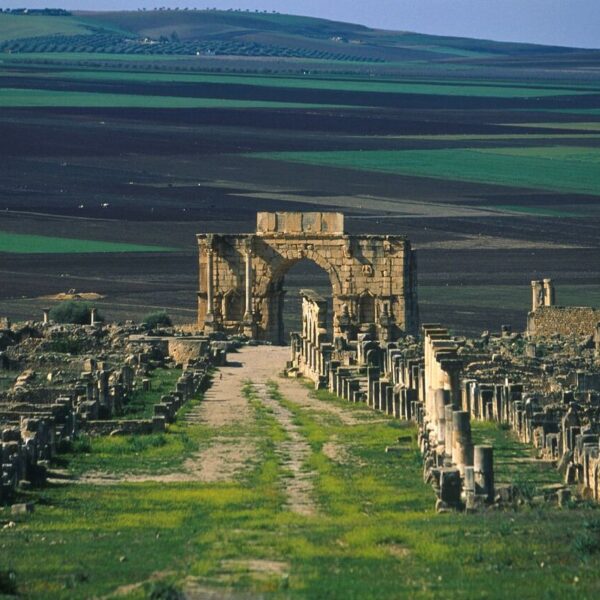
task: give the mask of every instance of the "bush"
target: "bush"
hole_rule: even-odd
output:
[[[16,581],[16,573],[11,570],[0,570],[0,595],[15,595],[18,593]]]
[[[590,556],[600,552],[600,519],[594,519],[584,523],[584,531],[577,535],[573,541],[573,549],[581,560],[586,560]]]
[[[144,317],[143,323],[150,328],[162,327],[168,327],[172,326],[172,321],[170,317],[165,310],[160,311],[155,311],[148,314]]]
[[[85,324],[90,324],[91,310],[92,306],[88,303],[84,302],[70,300],[62,302],[51,309],[49,314],[50,319],[58,323]],[[102,317],[96,312],[96,320],[101,321]]]
[[[179,588],[173,584],[162,581],[158,581],[150,584],[146,589],[148,598],[151,600],[183,600],[185,597]]]

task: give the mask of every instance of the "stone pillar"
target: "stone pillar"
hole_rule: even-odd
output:
[[[90,325],[92,326],[96,325],[97,319],[97,309],[94,307],[93,306],[90,310]]]
[[[43,323],[44,325],[48,325],[49,323],[49,315],[50,309],[48,308],[44,308],[42,309],[43,313]]]
[[[254,325],[253,300],[252,292],[253,288],[253,266],[252,241],[249,237],[245,249],[245,311],[243,321],[244,319],[244,332],[247,336],[252,338],[256,337],[256,333]]]
[[[476,489],[478,494],[485,495],[488,502],[492,502],[494,498],[494,481],[493,458],[493,448],[490,446],[478,446],[474,446],[474,473]]]
[[[532,294],[532,312],[535,312],[540,306],[544,305],[544,286],[542,280],[531,280]]]
[[[470,416],[468,412],[464,411],[453,411],[453,442],[452,459],[462,473],[465,466],[473,466],[473,447],[471,439]]]
[[[435,402],[436,406],[435,423],[436,438],[439,446],[442,446],[442,452],[445,441],[445,406],[450,403],[450,391],[439,388],[435,390]]]
[[[205,323],[208,329],[212,330],[214,325],[214,292],[213,257],[212,240],[209,238],[206,251],[207,255],[206,272],[206,291],[207,297],[206,310]]]
[[[544,299],[544,306],[555,306],[555,292],[552,280],[547,278],[543,279]]]
[[[453,413],[454,411],[452,405],[445,405],[444,409],[445,411],[445,417],[444,421],[445,429],[444,439],[445,455],[449,461],[452,461],[453,432]]]
[[[596,358],[600,360],[600,321],[596,326],[594,337],[595,345],[595,350]]]

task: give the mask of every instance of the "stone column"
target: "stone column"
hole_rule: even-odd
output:
[[[43,310],[42,308],[43,314],[43,323],[44,325],[48,325],[49,323],[49,315],[50,309],[48,308],[44,308]]]
[[[485,495],[488,502],[492,502],[494,498],[494,482],[493,459],[493,448],[490,446],[474,446],[474,473],[476,489],[477,493]]]
[[[552,280],[547,278],[543,280],[544,298],[544,306],[555,306],[555,292]]]
[[[532,293],[532,312],[535,312],[540,306],[544,305],[544,288],[543,283],[540,279],[531,281]]]
[[[94,307],[93,306],[90,310],[90,325],[92,326],[96,325],[97,313],[97,309]]]
[[[453,444],[452,459],[462,473],[465,466],[473,466],[473,446],[471,440],[470,415],[465,411],[453,411]]]
[[[445,411],[445,417],[444,421],[445,427],[444,441],[445,455],[450,462],[452,462],[453,434],[453,409],[452,405],[445,405],[444,409]]]
[[[245,301],[244,320],[244,333],[249,337],[256,337],[256,333],[254,329],[254,312],[252,304],[252,287],[254,283],[252,279],[252,238],[248,238],[246,242],[245,251],[246,266],[245,281],[246,303]]]
[[[207,298],[206,309],[205,324],[209,330],[212,330],[214,325],[214,293],[213,257],[212,240],[209,236],[207,240],[206,257],[207,255],[206,270],[206,290]]]

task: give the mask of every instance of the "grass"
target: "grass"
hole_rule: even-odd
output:
[[[248,85],[264,87],[376,93],[415,94],[450,96],[490,97],[505,98],[528,98],[579,95],[593,93],[595,90],[572,88],[530,87],[511,84],[494,84],[466,82],[450,83],[419,81],[399,82],[394,81],[342,78],[297,77],[245,75],[193,74],[169,73],[133,73],[126,71],[115,71],[81,70],[77,71],[47,73],[44,77],[57,77],[78,80],[158,82],[182,82]]]
[[[399,151],[395,150],[255,153],[253,157],[323,166],[436,178],[579,193],[600,194],[600,149],[592,147],[543,146],[530,148],[507,147],[475,149],[411,150]]]
[[[0,13],[0,42],[16,39],[61,34],[62,35],[77,35],[90,33],[90,29],[84,23],[73,17],[69,16],[49,16],[39,15],[33,16],[13,15]]]
[[[515,127],[542,128],[555,129],[564,129],[582,131],[593,131],[595,132],[600,131],[600,122],[594,121],[596,122],[547,122],[525,123],[506,124]]]
[[[171,109],[182,108],[221,108],[225,109],[246,108],[274,109],[283,108],[331,108],[339,105],[317,104],[292,102],[237,100],[213,98],[169,96],[160,96],[110,93],[63,91],[11,88],[0,88],[0,107],[89,107],[148,108],[167,108]]]
[[[171,393],[175,388],[176,382],[182,373],[182,369],[174,368],[169,369],[163,368],[158,368],[152,371],[150,379],[151,388],[148,392],[141,389],[141,381],[137,381],[137,388],[132,395],[130,401],[124,408],[124,416],[129,419],[148,418],[153,415],[153,408],[154,404],[159,403],[162,396]]]
[[[353,411],[357,424],[345,425],[333,414],[299,405],[284,398],[273,383],[268,393],[292,412],[298,428],[312,448],[305,468],[315,473],[316,498],[320,512],[314,516],[302,516],[286,511],[284,500],[287,473],[274,450],[287,436],[278,421],[247,385],[244,391],[255,416],[246,423],[209,430],[200,425],[179,425],[164,436],[166,443],[136,450],[126,441],[121,452],[121,460],[142,461],[147,453],[169,453],[169,438],[184,433],[202,445],[219,436],[252,436],[256,441],[257,461],[240,477],[229,483],[145,483],[104,486],[78,485],[50,487],[42,492],[28,492],[38,503],[34,515],[15,517],[16,527],[2,530],[0,546],[11,551],[0,553],[0,572],[14,571],[19,592],[29,598],[82,598],[110,594],[120,586],[131,584],[127,598],[147,598],[157,579],[163,587],[179,586],[185,577],[197,578],[200,586],[214,590],[230,588],[269,598],[452,598],[500,598],[516,594],[523,598],[596,597],[598,590],[597,570],[600,560],[591,536],[596,510],[524,509],[518,512],[469,515],[434,515],[432,490],[422,482],[414,425],[385,418],[371,419],[372,415],[364,406],[350,407],[325,392],[316,392],[320,399]],[[323,452],[324,442],[332,440],[347,448],[352,460],[344,462],[331,461]],[[384,447],[402,436],[404,451],[399,455],[385,454]],[[498,444],[505,432],[484,429],[483,435],[499,435]]]
[[[526,311],[530,310],[531,302],[531,292],[528,286],[518,285],[488,285],[442,286],[420,285],[418,289],[420,302],[427,304],[439,304],[440,292],[443,291],[443,301],[449,305],[465,307],[496,308],[501,305],[503,308]],[[600,306],[600,285],[585,285],[561,284],[558,289],[557,300],[557,306]]]
[[[536,450],[531,446],[520,443],[512,432],[499,427],[497,423],[489,422],[472,421],[472,428],[473,444],[492,445],[494,449],[494,473],[496,482],[503,483],[525,482],[533,487],[536,492],[545,485],[562,483],[562,477],[560,472],[550,464],[536,458]]]
[[[168,252],[177,251],[177,248],[103,241],[68,238],[15,233],[0,230],[0,252],[16,254],[48,253],[52,254],[59,253],[71,254],[84,253],[118,253],[141,252]]]

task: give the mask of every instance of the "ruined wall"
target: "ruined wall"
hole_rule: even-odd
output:
[[[178,364],[186,364],[192,360],[198,360],[208,352],[209,344],[208,339],[203,339],[193,338],[189,339],[185,338],[170,338],[168,341],[168,355]]]
[[[574,307],[542,306],[533,311],[528,314],[528,320],[527,331],[529,335],[542,337],[551,336],[555,334],[566,335],[593,335],[600,320],[600,309],[588,307]]]

